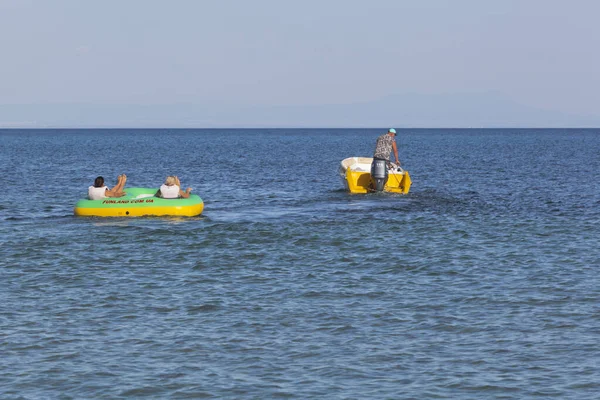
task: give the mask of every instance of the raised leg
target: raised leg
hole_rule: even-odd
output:
[[[117,185],[113,188],[113,192],[118,193],[123,191],[126,181],[127,178],[125,174],[121,175],[119,175],[118,178]]]

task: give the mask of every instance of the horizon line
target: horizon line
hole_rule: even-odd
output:
[[[224,127],[151,127],[135,126],[131,127],[125,126],[84,126],[76,127],[70,126],[66,127],[62,126],[32,127],[4,127],[0,126],[0,130],[47,130],[51,129],[72,130],[79,130],[83,129],[90,130],[122,130],[126,129],[133,130],[188,130],[192,129],[205,130],[248,129],[246,130],[257,129],[331,129],[337,130],[352,129],[387,129],[390,127],[380,126],[349,126],[345,127],[313,126],[258,126],[242,127],[238,126]],[[483,126],[479,127],[467,126],[458,126],[438,127],[434,126],[428,127],[418,126],[398,127],[396,124],[395,129],[400,129],[404,130],[413,129],[443,129],[447,130],[458,129],[546,129],[550,130],[569,129],[585,129],[589,130],[600,129],[600,126],[594,127],[570,126],[553,127],[543,126]]]

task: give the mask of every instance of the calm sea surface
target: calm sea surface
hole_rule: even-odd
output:
[[[386,129],[292,130],[0,130],[0,399],[181,399],[185,398],[410,399],[598,399],[600,388],[600,130],[399,130],[400,158],[414,181],[408,196],[384,194],[350,195],[344,192],[336,172],[341,159],[351,156],[371,156],[376,137]],[[128,175],[127,186],[158,186],[167,175],[175,174],[205,200],[203,216],[195,218],[77,218],[72,208],[99,174],[112,186],[122,172]]]

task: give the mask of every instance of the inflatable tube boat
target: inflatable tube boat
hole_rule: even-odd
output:
[[[204,206],[203,200],[198,195],[192,194],[188,198],[168,199],[159,198],[154,195],[158,189],[154,188],[125,188],[125,196],[116,198],[112,197],[99,200],[82,199],[77,202],[74,208],[74,215],[79,216],[122,217],[157,216],[196,216],[202,213]]]

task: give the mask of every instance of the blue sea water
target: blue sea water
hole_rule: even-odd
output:
[[[600,387],[600,130],[470,129],[400,130],[398,139],[402,163],[414,181],[408,196],[388,194],[349,195],[343,191],[336,170],[346,156],[370,156],[380,129],[161,130],[0,130],[0,330],[0,399],[181,399],[185,398],[462,399],[597,399]],[[120,173],[128,174],[128,186],[158,186],[167,175],[175,174],[205,200],[203,216],[194,218],[77,218],[72,207],[99,174],[113,186]]]

